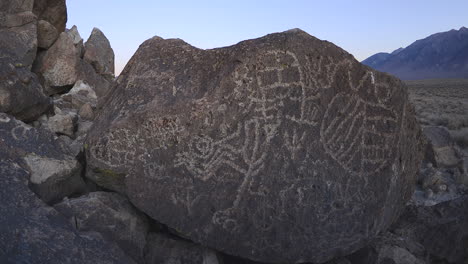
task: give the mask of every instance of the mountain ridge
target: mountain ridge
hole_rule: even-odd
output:
[[[417,40],[407,47],[402,49],[398,49],[391,53],[377,53],[362,61],[362,63],[377,70],[389,73],[398,77],[404,80],[411,80],[435,78],[468,78],[468,28],[462,27],[458,30],[453,29],[449,31],[436,33],[422,39]]]

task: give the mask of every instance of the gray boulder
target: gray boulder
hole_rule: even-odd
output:
[[[65,0],[35,0],[33,10],[34,14],[38,17],[39,20],[46,20],[51,24],[57,29],[58,33],[64,32],[67,20],[67,9]]]
[[[361,65],[349,54],[331,43],[319,40],[300,30],[293,30],[239,43],[231,47],[209,50],[198,49],[180,40],[155,37],[143,43],[127,65],[98,115],[87,139],[87,176],[101,186],[127,194],[134,205],[155,219],[200,244],[233,255],[271,263],[324,262],[359,249],[396,219],[413,192],[416,176],[422,157],[422,136],[403,84],[399,80]]]
[[[192,243],[157,233],[151,233],[148,235],[145,259],[146,263],[170,264],[217,264],[221,263],[215,251]]]
[[[93,66],[97,73],[108,76],[114,76],[114,53],[111,47],[110,43],[104,34],[98,28],[94,28],[89,38],[85,44],[84,60],[89,63]]]
[[[51,24],[47,21],[43,20],[39,20],[37,28],[38,32],[38,47],[45,49],[48,49],[57,39],[59,35],[59,34],[56,28]]]
[[[30,179],[31,189],[45,202],[50,204],[59,201],[63,198],[73,194],[82,193],[86,192],[86,186],[81,176],[82,167],[77,160],[71,157],[62,159],[54,159],[38,156],[34,154],[29,154],[23,158],[27,166],[28,171],[30,171]]]
[[[44,81],[45,92],[50,95],[68,90],[76,83],[79,72],[80,59],[78,51],[74,45],[73,41],[67,33],[61,33],[59,37],[52,46],[48,49],[39,63],[41,64],[37,66],[37,74],[43,77]]]
[[[32,74],[27,68],[17,65],[11,57],[2,57],[0,60],[0,79],[2,80],[0,83],[0,112],[6,113],[26,122],[32,121],[36,119],[45,112],[51,108],[52,104],[51,100],[42,92],[42,88],[36,75]]]
[[[0,197],[0,252],[0,263],[47,263],[51,264],[76,263],[103,263],[107,264],[122,263],[135,263],[115,245],[105,240],[97,233],[77,233],[57,211],[43,203],[27,186],[29,176],[27,171],[22,168],[20,164],[9,158],[8,150],[2,147],[0,151]],[[6,117],[2,116],[2,121]]]
[[[105,192],[93,192],[78,198],[67,199],[54,206],[56,210],[63,214],[74,225],[77,230],[84,231],[95,231],[101,233],[101,235],[111,241],[115,241],[124,251],[136,261],[141,263],[143,259],[144,248],[146,244],[146,237],[149,228],[146,216],[136,210],[125,197],[115,193]]]

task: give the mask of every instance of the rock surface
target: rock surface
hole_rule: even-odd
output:
[[[55,209],[64,215],[74,225],[77,230],[84,231],[95,231],[101,233],[101,235],[111,241],[115,241],[124,251],[136,261],[141,263],[143,259],[144,249],[146,242],[146,237],[149,228],[148,221],[145,216],[134,208],[129,201],[119,194],[107,192],[93,192],[86,195],[73,199],[68,199],[54,206]],[[150,262],[153,263],[162,263],[160,262]]]
[[[50,95],[68,90],[76,83],[80,70],[79,72],[80,59],[78,51],[74,45],[73,41],[67,33],[61,33],[59,37],[51,47],[46,52],[43,58],[41,59],[40,64],[37,68],[37,74],[43,77],[45,82],[45,92]]]
[[[33,11],[40,20],[46,20],[51,24],[57,29],[58,33],[64,32],[67,20],[67,9],[65,0],[35,0],[34,3]]]
[[[220,262],[215,251],[181,240],[177,240],[162,234],[154,233],[150,233],[148,236],[148,243],[145,256],[146,263],[156,263],[179,264],[219,264]]]
[[[0,49],[3,57],[7,55],[14,60],[14,63],[23,67],[31,67],[36,56],[38,42],[37,41],[37,20],[33,13],[29,11],[18,13],[5,13],[0,11]],[[17,10],[14,7],[13,10]]]
[[[356,250],[393,222],[411,196],[422,156],[421,132],[416,122],[403,85],[398,80],[360,65],[352,56],[330,43],[318,40],[298,29],[239,43],[231,47],[209,50],[197,49],[180,40],[165,40],[155,37],[142,44],[119,78],[87,139],[87,176],[104,187],[126,193],[134,204],[153,218],[173,228],[194,241],[230,254],[265,262],[290,263],[311,261],[320,263]]]
[[[38,47],[45,49],[48,49],[57,39],[59,35],[59,34],[56,28],[51,24],[47,21],[43,20],[39,20],[38,23],[38,29],[37,27],[38,33]]]
[[[98,74],[112,76],[114,75],[114,53],[112,49],[109,41],[103,33],[98,28],[94,28],[89,38],[85,44],[84,60],[92,65]]]
[[[51,108],[52,104],[51,100],[42,93],[42,88],[37,77],[24,67],[16,67],[13,59],[9,57],[0,58],[0,112],[6,113],[12,115],[18,119],[28,122],[37,119],[42,114]]]
[[[8,158],[8,154],[2,146],[0,150],[0,194],[1,201],[0,206],[0,263],[49,263],[53,264],[72,263],[104,263],[108,264],[119,263],[135,263],[116,246],[108,242],[95,233],[76,233],[60,214],[52,208],[47,206],[32,193],[27,186],[29,173],[12,160]]]

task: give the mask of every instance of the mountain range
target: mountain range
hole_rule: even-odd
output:
[[[390,53],[383,52],[375,54],[368,58],[362,61],[362,63],[377,70],[389,73],[398,77],[404,80],[431,79],[436,78],[468,78],[468,28],[463,27],[458,30],[452,30],[431,35],[423,39],[416,41],[407,47],[398,49]]]

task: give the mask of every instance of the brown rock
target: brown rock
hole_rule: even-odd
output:
[[[59,35],[57,30],[53,25],[48,22],[44,20],[39,20],[38,23],[38,47],[46,49],[50,47],[55,41],[57,39]]]
[[[94,118],[94,113],[92,108],[90,104],[86,103],[80,108],[79,113],[78,113],[81,118],[89,120],[93,120]]]
[[[167,225],[197,243],[229,254],[264,262],[281,263],[313,262],[321,263],[352,252],[362,247],[397,218],[412,194],[422,155],[421,131],[416,121],[403,84],[395,78],[363,66],[349,54],[329,42],[321,41],[300,30],[293,30],[239,43],[231,47],[209,50],[198,49],[180,40],[155,37],[143,43],[127,65],[88,135],[87,142],[87,176],[104,187],[126,193],[133,204],[153,218]]]

